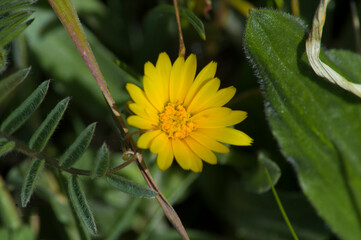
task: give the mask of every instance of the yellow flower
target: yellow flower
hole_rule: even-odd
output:
[[[138,148],[149,149],[152,153],[157,154],[157,164],[161,170],[165,170],[171,166],[174,158],[183,169],[201,172],[203,164],[202,160],[210,164],[217,164],[217,158],[214,152],[223,153],[229,152],[229,148],[222,143],[242,146],[251,145],[252,139],[243,132],[229,127],[243,121],[247,115],[245,111],[234,111],[229,108],[223,107],[235,94],[236,90],[233,86],[219,90],[220,80],[214,77],[216,72],[217,64],[213,62],[209,63],[196,77],[196,56],[192,53],[186,60],[182,57],[178,57],[173,66],[167,54],[160,53],[155,67],[150,61],[145,64],[143,81],[144,91],[130,82],[125,86],[133,101],[128,108],[135,114],[127,118],[129,125],[142,129],[148,130],[140,136],[137,142]]]

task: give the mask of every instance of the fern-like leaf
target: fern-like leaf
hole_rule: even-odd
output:
[[[31,69],[32,68],[27,68],[20,70],[4,79],[0,81],[0,105],[2,101],[5,100],[8,95],[19,85],[23,82],[23,81],[28,75]],[[0,64],[0,70],[1,68],[1,62]]]
[[[7,117],[1,125],[0,127],[0,131],[4,132],[10,135],[15,132],[18,128],[22,126],[22,125],[33,113],[36,110],[43,100],[47,92],[49,85],[50,81],[49,80],[44,82],[40,85],[38,87],[26,100]]]
[[[67,107],[70,100],[70,98],[66,98],[59,102],[52,111],[51,111],[43,122],[30,139],[29,144],[30,149],[40,152],[42,151],[55,130],[61,119]]]
[[[150,198],[154,198],[158,193],[146,187],[144,187],[121,176],[114,174],[110,174],[107,178],[108,181],[111,185],[124,192],[132,195],[137,197]]]
[[[97,233],[97,229],[93,215],[90,209],[83,191],[81,188],[78,178],[76,175],[71,175],[71,176],[68,183],[68,192],[76,214],[81,221],[93,235]]]
[[[8,140],[4,138],[0,138],[0,157],[12,151],[13,150],[15,146],[15,142],[11,141],[8,141]]]
[[[37,158],[33,159],[28,170],[24,181],[22,186],[21,195],[21,203],[22,207],[26,207],[27,203],[28,203],[33,192],[35,188],[37,180],[44,166],[45,161]]]
[[[109,166],[110,159],[109,158],[109,151],[105,142],[99,150],[97,154],[96,162],[92,170],[91,178],[94,179],[97,177],[101,177],[105,175]]]
[[[0,48],[2,48],[6,45],[11,41],[29,25],[33,21],[31,20],[26,21],[33,11],[26,9],[35,1],[27,0],[0,0],[0,17],[1,21],[0,26]]]
[[[92,139],[95,129],[96,123],[93,123],[83,130],[73,143],[66,151],[62,156],[60,160],[59,165],[67,169],[71,167],[82,155],[89,145]]]

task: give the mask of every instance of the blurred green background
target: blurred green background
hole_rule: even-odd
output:
[[[230,239],[272,240],[292,238],[273,197],[259,160],[267,161],[284,207],[300,239],[336,239],[325,222],[321,220],[300,189],[295,172],[290,164],[282,155],[265,119],[263,98],[254,72],[244,53],[243,38],[247,16],[236,7],[246,7],[246,1],[196,0],[179,1],[180,6],[192,10],[204,24],[206,40],[202,39],[187,19],[182,17],[182,26],[187,54],[196,53],[198,61],[198,71],[212,60],[218,63],[217,75],[221,80],[223,88],[234,84],[238,92],[228,106],[232,108],[247,111],[249,117],[236,127],[255,139],[252,147],[231,147],[231,154],[219,155],[219,164],[214,166],[205,164],[203,173],[197,174],[184,171],[175,164],[164,173],[157,169],[154,156],[145,150],[144,155],[151,172],[163,193],[174,206],[191,238],[203,240]],[[56,103],[67,96],[71,96],[70,106],[45,152],[52,156],[59,156],[89,123],[98,122],[92,146],[77,164],[77,168],[90,169],[94,161],[96,151],[104,141],[111,147],[111,164],[115,166],[122,161],[119,139],[109,111],[99,89],[72,42],[47,1],[40,0],[31,7],[36,11],[32,14],[34,21],[8,48],[10,52],[7,71],[3,75],[9,74],[17,69],[32,66],[31,74],[18,89],[0,108],[0,120],[4,118],[44,80],[53,79],[45,101],[37,112],[15,135],[27,142],[34,131]],[[114,0],[73,0],[74,4],[93,50],[111,92],[124,116],[130,115],[124,104],[130,99],[124,87],[125,83],[132,82],[140,85],[144,62],[149,61],[155,63],[159,53],[165,51],[174,62],[178,53],[178,34],[175,18],[164,5],[171,5],[171,1],[140,0],[136,1]],[[111,187],[102,179],[93,180],[81,178],[90,205],[99,229],[99,234],[95,239],[158,239],[179,239],[178,235],[166,219],[156,200],[131,197]],[[28,207],[18,209],[25,224],[30,226],[19,239],[79,239],[77,225],[56,174],[52,168],[47,168],[42,176]],[[349,2],[340,0],[331,3],[323,41],[329,47],[345,48],[353,51],[357,50],[354,39]],[[29,162],[22,154],[12,153],[0,159],[0,174],[5,180],[15,202],[19,204],[19,191]],[[278,1],[268,0],[249,1],[256,8],[272,8],[292,14],[291,0]],[[300,18],[310,26],[318,1],[304,0],[299,2]],[[146,185],[136,165],[132,164],[120,173],[142,185]],[[205,12],[207,3],[211,4],[211,10]],[[0,228],[1,234],[4,224]]]

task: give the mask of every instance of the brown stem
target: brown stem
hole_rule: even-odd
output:
[[[182,30],[181,25],[180,19],[178,6],[178,2],[177,0],[173,0],[173,4],[174,6],[175,12],[177,23],[179,35],[179,56],[184,57],[185,55],[186,50],[183,38]]]
[[[128,140],[124,140],[129,131],[117,108],[98,65],[91,49],[86,39],[77,14],[72,4],[71,0],[48,0],[57,15],[72,39],[84,61],[91,72],[103,94],[109,107],[110,107],[114,121],[119,131],[125,146],[122,146],[124,151],[129,147],[137,156],[137,164],[145,179],[149,187],[159,193],[157,199],[168,218],[173,224],[184,240],[185,239],[189,239],[185,230],[177,214],[160,192],[144,162],[132,138]],[[179,56],[185,56],[185,48],[181,31],[178,7],[177,4],[177,0],[174,0],[176,14],[180,37],[180,49]],[[168,208],[167,212],[163,209]]]

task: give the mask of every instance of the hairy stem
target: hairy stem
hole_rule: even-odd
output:
[[[48,0],[50,4],[64,26],[77,48],[84,61],[88,67],[96,81],[111,111],[115,123],[120,133],[123,142],[122,146],[123,152],[130,150],[138,156],[136,160],[139,168],[143,175],[149,187],[159,193],[159,196],[163,196],[160,192],[144,162],[143,163],[142,158],[132,138],[125,139],[129,131],[116,106],[114,100],[109,91],[106,83],[91,49],[87,41],[79,20],[78,16],[72,4],[71,0]],[[189,239],[187,234],[177,214],[164,197],[156,197],[163,210],[168,208],[169,211],[164,211],[169,220],[171,221],[183,239]],[[175,12],[178,16],[177,20],[180,26],[178,7]],[[182,53],[185,54],[184,42]],[[182,41],[183,43],[183,36]]]

